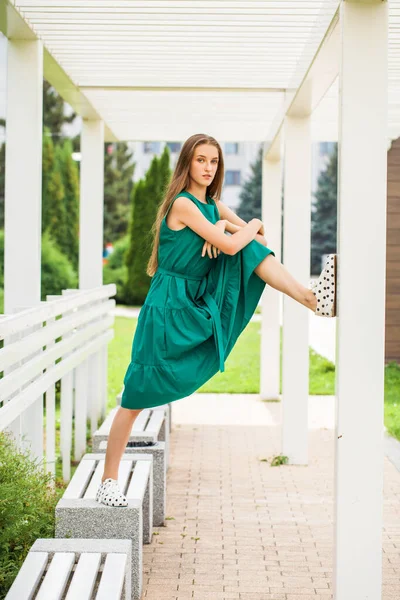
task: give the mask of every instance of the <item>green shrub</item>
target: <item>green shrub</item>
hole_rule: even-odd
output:
[[[41,294],[43,300],[49,294],[59,294],[62,289],[76,288],[78,281],[77,275],[72,265],[66,256],[62,254],[47,232],[42,235],[42,257],[41,280]]]
[[[52,477],[44,471],[37,460],[33,460],[26,451],[22,452],[16,446],[13,438],[6,434],[0,432],[0,598],[4,598],[7,591],[11,585],[29,550],[36,539],[42,537],[54,537],[55,518],[54,513],[59,494],[51,487]]]
[[[73,288],[77,287],[78,279],[77,274],[67,257],[63,255],[46,231],[42,237],[42,241],[41,258],[42,262],[41,269],[41,296],[44,300],[47,294],[59,294],[62,289]],[[3,307],[4,297],[3,289],[4,285],[4,230],[0,230],[0,314],[4,309]]]
[[[118,269],[124,265],[125,265],[125,257],[129,247],[129,237],[130,236],[126,235],[114,244],[114,249],[110,256],[108,260],[107,266],[113,269]]]
[[[117,287],[116,302],[122,304],[126,304],[125,286],[127,281],[128,271],[125,261],[126,254],[129,246],[129,237],[126,235],[114,244],[114,250],[110,256],[107,263],[103,268],[103,283],[105,284],[115,283]]]
[[[106,264],[103,269],[103,284],[105,285],[115,283],[117,288],[117,293],[115,298],[117,303],[122,304],[126,304],[125,291],[125,286],[127,278],[127,267],[123,266],[117,269],[112,269]]]

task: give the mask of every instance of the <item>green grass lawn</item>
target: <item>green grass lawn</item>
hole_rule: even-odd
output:
[[[252,322],[243,331],[225,364],[224,374],[219,372],[198,390],[201,393],[217,393],[221,392],[240,393],[259,393],[260,365],[259,357],[260,345],[260,323]],[[121,391],[125,372],[130,359],[130,354],[133,335],[136,327],[137,319],[118,317],[115,320],[115,336],[109,346],[109,406],[115,406],[115,396]],[[400,366],[392,362],[385,368],[385,424],[390,434],[400,439]],[[330,395],[335,393],[335,367],[333,363],[315,352],[310,347],[309,393],[313,395]]]
[[[219,372],[197,391],[204,393],[230,392],[235,393],[259,393],[260,365],[259,361],[260,341],[260,323],[254,322],[249,324],[240,336],[225,364],[224,374]],[[119,317],[115,318],[115,336],[109,346],[109,365],[108,369],[109,393],[109,401],[111,406],[115,406],[115,397],[121,390],[126,369],[129,362],[133,335],[136,327],[137,319]],[[335,369],[333,364],[310,349],[310,394],[334,394]]]

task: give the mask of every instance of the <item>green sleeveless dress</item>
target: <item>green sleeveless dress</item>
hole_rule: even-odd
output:
[[[140,312],[132,346],[131,361],[126,371],[121,406],[130,409],[155,407],[183,398],[193,393],[217,372],[224,371],[224,362],[253,314],[266,284],[253,271],[260,262],[274,251],[253,240],[234,256],[221,253],[211,260],[208,255],[201,256],[204,239],[188,227],[178,230],[171,230],[166,223],[166,215],[161,223],[158,257],[158,269],[152,278],[150,288]],[[207,195],[207,205],[185,190],[174,197],[184,196],[192,200],[207,219],[214,224],[220,219],[215,201]]]

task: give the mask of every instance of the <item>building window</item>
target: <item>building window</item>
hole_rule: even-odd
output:
[[[176,153],[180,151],[182,144],[181,142],[167,142],[166,144],[171,152],[172,153]]]
[[[239,143],[232,142],[229,142],[225,143],[225,153],[228,154],[238,154],[239,152]]]
[[[160,142],[152,142],[146,141],[143,143],[143,147],[144,153],[151,153],[156,154],[160,152]]]
[[[225,176],[225,185],[240,185],[241,181],[240,182],[241,176],[241,172],[237,170],[227,170]]]

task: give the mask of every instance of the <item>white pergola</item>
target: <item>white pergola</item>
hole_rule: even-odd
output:
[[[383,430],[386,219],[386,149],[400,133],[400,44],[399,39],[400,1],[280,0],[21,0],[2,2],[0,25],[8,41],[5,273],[5,313],[40,303],[40,219],[41,205],[42,83],[43,75],[83,118],[80,235],[80,288],[86,289],[102,285],[103,140],[183,140],[195,132],[207,132],[222,141],[263,141],[263,216],[269,244],[280,258],[282,178],[284,182],[284,265],[306,285],[310,268],[311,140],[339,140],[338,252],[339,256],[336,381],[334,590],[335,600],[381,599],[382,580]],[[283,335],[283,410],[282,453],[288,456],[291,464],[308,464],[308,311],[285,296]],[[263,299],[261,370],[261,397],[274,399],[279,393],[279,294],[269,288]]]

